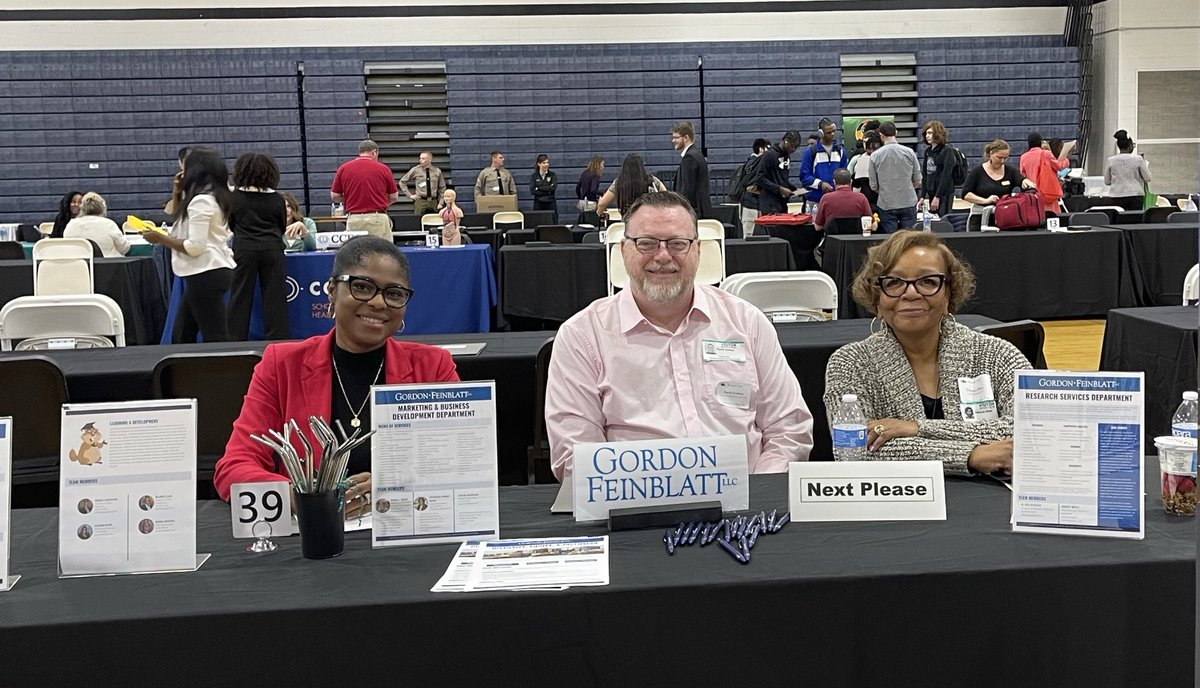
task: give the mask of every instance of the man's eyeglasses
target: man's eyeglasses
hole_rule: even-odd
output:
[[[905,279],[888,275],[880,276],[877,280],[877,284],[883,293],[894,298],[898,298],[904,295],[910,285],[914,287],[919,295],[932,296],[940,292],[946,281],[946,274],[931,274],[914,279]]]
[[[370,278],[360,276],[343,274],[333,277],[333,281],[347,283],[350,295],[355,299],[364,302],[372,300],[376,294],[382,292],[384,302],[388,307],[396,309],[404,307],[408,302],[414,293],[413,289],[396,285],[385,287],[381,287]]]
[[[694,242],[698,241],[698,239],[692,239],[676,238],[664,240],[647,237],[626,237],[626,240],[632,241],[638,252],[645,254],[651,254],[656,253],[659,249],[660,245],[665,245],[669,253],[675,255],[679,255],[687,253]]]

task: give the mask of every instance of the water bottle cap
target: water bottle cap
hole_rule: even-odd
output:
[[[844,394],[840,400],[844,403],[856,403],[858,400],[856,394]]]
[[[1182,395],[1183,399],[1187,401],[1196,401],[1200,395],[1195,391],[1185,391]]]

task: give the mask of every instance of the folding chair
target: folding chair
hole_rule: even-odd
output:
[[[548,378],[548,369],[551,357],[554,338],[550,336],[540,347],[536,358],[534,383],[535,387],[533,441],[527,449],[527,479],[529,484],[537,484],[539,475],[552,476],[549,446],[545,425],[545,397]]]
[[[617,208],[606,208],[606,216],[609,223],[618,222],[622,222],[622,216],[620,210]]]
[[[569,228],[564,225],[542,225],[534,229],[534,240],[539,241],[546,241],[557,244],[574,244],[574,236]]]
[[[1200,264],[1196,264],[1188,271],[1183,284],[1183,305],[1186,306],[1200,300]]]
[[[862,233],[861,217],[840,217],[833,218],[830,222],[823,226],[826,236],[835,235],[858,235]]]
[[[725,229],[723,224],[717,220],[707,219],[700,219],[698,223],[698,230],[700,258],[694,281],[697,284],[719,284],[726,278],[725,245]]]
[[[12,455],[13,482],[17,485],[32,483],[57,483],[61,447],[61,406],[69,401],[65,375],[51,359],[39,355],[0,358],[0,388],[11,392],[0,395],[0,416],[11,416],[13,420]]]
[[[52,221],[50,222],[44,222],[37,225],[38,232],[44,237],[48,237],[52,233],[54,226],[54,222]]]
[[[425,232],[440,232],[444,224],[444,223],[440,215],[435,213],[421,215],[420,221],[421,227]]]
[[[822,321],[826,318],[824,311],[831,311],[831,318],[836,319],[838,306],[838,293],[836,284],[831,277],[820,271],[785,271],[777,272],[743,273],[733,276],[721,284],[721,288],[751,303],[764,312],[774,323],[787,322]]]
[[[15,345],[18,351],[34,349],[107,348],[125,346],[123,313],[115,301],[102,293],[57,296],[28,296],[15,298],[0,309],[0,351],[12,351]]]
[[[1094,212],[1089,211],[1072,213],[1068,215],[1068,226],[1103,226],[1111,223],[1108,214],[1101,212]]]
[[[591,231],[584,234],[581,243],[584,244],[599,244],[599,231]]]
[[[802,202],[791,202],[787,203],[787,213],[792,214],[800,214],[804,213],[805,209],[805,202],[801,201]]]
[[[524,229],[524,216],[522,212],[518,211],[502,211],[494,214],[493,219],[493,229]]]
[[[989,325],[982,325],[975,328],[976,331],[998,337],[1007,341],[1014,345],[1030,362],[1036,369],[1047,369],[1047,364],[1044,354],[1045,335],[1043,326],[1038,322],[1026,319],[1012,322]]]
[[[1184,211],[1170,214],[1167,218],[1167,223],[1182,224],[1187,224],[1196,225],[1200,216],[1200,212],[1194,211]]]
[[[198,479],[203,482],[211,481],[215,463],[223,454],[235,420],[239,416],[255,367],[262,358],[255,350],[206,354],[175,354],[164,357],[155,366],[152,379],[152,395],[158,399],[192,398],[197,399],[197,441]]]
[[[32,252],[35,295],[56,295],[89,294],[94,292],[93,258],[95,251],[94,244],[87,239],[71,238],[47,238],[35,243]]]
[[[1170,215],[1178,211],[1174,208],[1168,206],[1166,207],[1153,207],[1146,210],[1143,217],[1143,224],[1154,223],[1166,223]]]
[[[621,244],[625,227],[624,223],[615,223],[608,226],[605,237],[606,251],[606,270],[608,295],[612,296],[617,288],[627,288],[629,281],[629,277],[626,271],[621,250]]]

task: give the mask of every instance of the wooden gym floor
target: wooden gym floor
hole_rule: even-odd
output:
[[[1046,338],[1044,352],[1049,369],[1088,371],[1094,371],[1098,369],[1105,324],[1105,320],[1060,320],[1056,321],[1041,321],[1045,331]]]

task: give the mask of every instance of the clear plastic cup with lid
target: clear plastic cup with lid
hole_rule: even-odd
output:
[[[1161,493],[1164,510],[1169,514],[1183,516],[1195,516],[1197,493],[1196,488],[1197,468],[1196,461],[1197,439],[1189,437],[1167,436],[1155,437],[1155,444],[1158,451],[1161,477]]]

